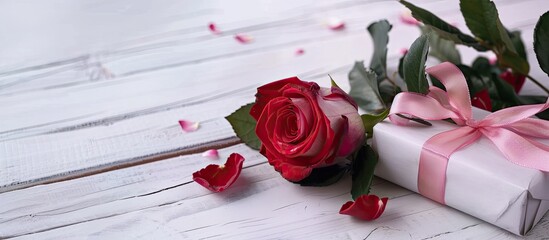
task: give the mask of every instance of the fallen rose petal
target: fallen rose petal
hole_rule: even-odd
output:
[[[237,34],[233,37],[239,42],[245,44],[250,42],[254,39],[253,38],[247,35],[241,34]]]
[[[350,201],[342,205],[339,213],[342,214],[348,215],[369,221],[379,218],[384,211],[388,200],[388,198],[380,198],[375,195],[362,195],[354,201],[356,202]]]
[[[242,169],[243,163],[245,159],[240,154],[236,153],[232,153],[229,157],[224,165],[211,164],[193,174],[193,180],[204,187],[214,192],[220,192],[224,190],[233,184],[239,176]]]
[[[215,149],[212,149],[208,150],[202,153],[202,156],[210,159],[215,160],[219,159],[219,154],[217,150]]]
[[[342,20],[338,18],[332,17],[327,20],[327,24],[328,28],[335,31],[342,30],[345,28],[345,24]]]
[[[402,12],[401,11],[400,17],[400,21],[405,24],[412,25],[419,25],[419,21],[413,17],[411,12],[412,11],[406,10]]]
[[[208,26],[210,31],[215,34],[221,34],[221,32],[217,27],[215,23],[209,23],[209,25]]]
[[[303,55],[305,51],[303,50],[305,49],[299,48],[297,50],[296,48],[295,55],[298,56]]]
[[[191,132],[195,131],[199,128],[199,124],[198,122],[194,122],[183,120],[179,120],[179,123],[182,129],[186,132]]]

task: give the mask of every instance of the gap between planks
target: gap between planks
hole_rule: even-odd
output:
[[[195,146],[191,146],[181,149],[177,149],[170,151],[149,156],[143,156],[138,160],[132,159],[120,161],[120,163],[116,162],[112,162],[108,164],[100,165],[87,169],[81,169],[71,172],[63,172],[65,173],[50,176],[40,179],[24,182],[20,182],[15,185],[10,185],[0,188],[0,193],[23,189],[39,185],[66,181],[89,176],[117,170],[135,166],[154,162],[180,156],[195,154],[214,148],[224,148],[236,145],[242,143],[240,139],[235,136]]]

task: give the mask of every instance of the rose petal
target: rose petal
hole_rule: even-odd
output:
[[[521,90],[526,78],[524,75],[516,74],[514,74],[510,71],[506,71],[500,74],[500,78],[501,78],[511,85],[512,85],[516,93],[517,93]]]
[[[413,26],[419,25],[419,21],[413,17],[411,12],[410,10],[406,10],[402,12],[401,11],[400,17],[400,21],[405,24],[410,25],[415,25]]]
[[[215,149],[212,149],[208,150],[202,153],[202,156],[210,159],[215,160],[219,159],[219,154],[217,150]]]
[[[199,127],[199,122],[193,122],[185,120],[179,120],[179,123],[182,129],[186,132],[191,132],[196,131]]]
[[[493,56],[492,55],[489,59],[489,63],[492,65],[495,65],[497,62],[497,57]]]
[[[345,28],[345,24],[342,20],[338,18],[333,17],[328,19],[326,25],[327,23],[328,28],[335,31],[342,30]]]
[[[297,50],[296,48],[295,55],[298,56],[303,55],[305,51],[303,50],[305,49],[299,48]]]
[[[214,192],[220,192],[224,190],[233,184],[239,176],[242,169],[243,163],[245,159],[240,154],[236,153],[232,153],[229,157],[224,165],[211,164],[204,168],[194,173],[193,174],[193,180],[204,187]]]
[[[217,28],[216,24],[212,22],[213,23],[209,23],[208,27],[211,32],[215,34],[221,34],[221,31]]]
[[[488,111],[492,111],[492,106],[488,91],[485,89],[481,91],[476,93],[472,98],[471,101],[472,106],[483,109]]]
[[[384,211],[388,200],[388,198],[380,198],[375,195],[362,195],[354,201],[356,202],[350,201],[342,205],[339,213],[352,216],[360,219],[368,221],[373,220],[379,218]]]
[[[250,42],[254,39],[253,38],[247,35],[243,34],[237,34],[233,37],[239,42],[245,44]]]

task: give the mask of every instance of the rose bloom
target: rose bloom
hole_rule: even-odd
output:
[[[290,181],[297,182],[309,176],[313,169],[332,165],[338,163],[353,152],[363,143],[365,136],[365,130],[355,102],[343,91],[339,87],[321,88],[314,82],[306,82],[299,80],[296,76],[267,84],[258,88],[255,103],[251,109],[250,114],[257,120],[256,133],[262,144],[260,151],[274,168],[281,173],[284,178]]]

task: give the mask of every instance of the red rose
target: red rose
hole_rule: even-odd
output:
[[[516,93],[518,93],[521,89],[523,85],[525,82],[526,77],[524,75],[516,74],[517,75],[514,74],[510,71],[504,71],[504,72],[500,74],[500,78],[501,78],[511,85],[512,85]]]
[[[358,146],[362,143],[365,136],[365,132],[362,121],[359,115],[356,103],[343,91],[338,87],[326,88],[320,88],[315,82],[304,82],[295,77],[278,81],[259,87],[256,96],[256,101],[249,113],[257,120],[256,133],[262,143],[260,152],[268,159],[269,163],[289,181],[299,181],[309,176],[313,169],[333,165],[356,150]]]
[[[472,106],[483,109],[488,111],[492,111],[492,105],[491,100],[489,96],[488,90],[485,89],[481,91],[476,93],[472,98],[471,101]]]

